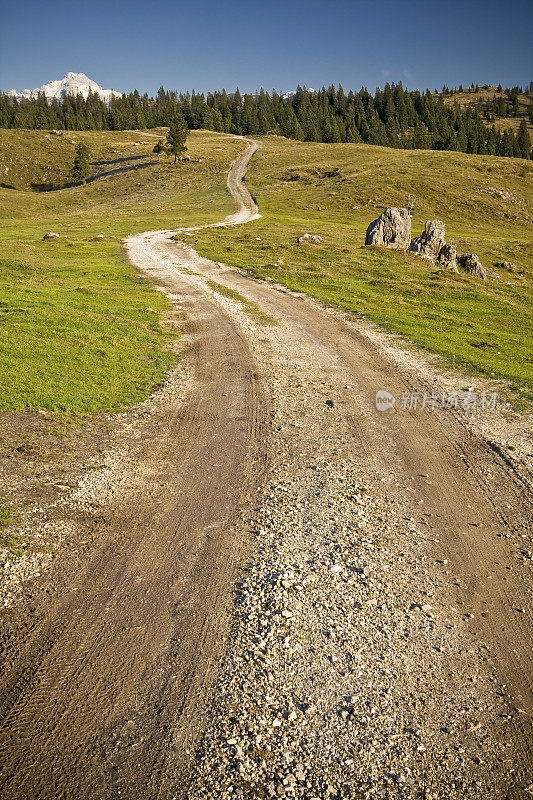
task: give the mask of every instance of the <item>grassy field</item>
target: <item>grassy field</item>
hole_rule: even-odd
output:
[[[167,307],[167,299],[135,274],[122,255],[120,241],[128,233],[218,220],[233,210],[233,202],[225,186],[227,168],[244,143],[206,132],[192,132],[188,144],[191,161],[171,166],[167,157],[156,158],[151,151],[157,139],[142,132],[70,132],[58,137],[41,131],[0,131],[0,331],[0,410],[38,407],[83,414],[88,412],[116,410],[145,398],[175,358],[168,344],[177,336],[161,328],[160,315]],[[85,186],[45,192],[31,189],[45,185],[63,185],[68,181],[75,145],[80,140],[88,143],[98,178]],[[41,240],[47,230],[60,234],[56,241]]]
[[[301,143],[268,136],[252,163],[246,182],[258,200],[263,218],[249,225],[234,229],[199,232],[196,246],[202,254],[249,270],[256,277],[269,278],[374,321],[472,373],[507,379],[511,388],[530,397],[533,389],[531,348],[533,245],[533,163],[520,160],[431,151],[404,151],[350,144],[330,145]],[[510,260],[517,270],[501,270],[501,279],[482,280],[446,272],[422,259],[399,252],[363,246],[366,227],[387,205],[405,205],[410,194],[416,198],[412,232],[421,232],[425,219],[440,218],[446,222],[448,240],[457,244],[460,251],[476,252],[486,266]],[[318,234],[324,238],[321,245],[297,245],[296,238],[305,232]]]

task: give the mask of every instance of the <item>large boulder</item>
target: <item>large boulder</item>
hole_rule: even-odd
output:
[[[446,244],[441,247],[437,257],[437,262],[443,267],[453,272],[458,272],[457,261],[457,249],[455,245],[451,244]]]
[[[487,272],[481,263],[477,255],[477,254],[462,253],[457,255],[457,261],[460,266],[473,276],[484,279],[487,277]]]
[[[440,220],[426,220],[424,231],[410,242],[409,251],[433,261],[436,260],[441,250],[445,245],[445,224]]]
[[[407,208],[390,207],[386,209],[380,216],[369,225],[366,234],[365,245],[379,245],[397,249],[406,250],[409,245],[411,238],[411,217]]]

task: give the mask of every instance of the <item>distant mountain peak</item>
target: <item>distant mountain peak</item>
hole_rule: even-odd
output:
[[[284,100],[290,99],[296,95],[296,90],[291,90],[286,92],[282,95],[282,96]],[[317,91],[313,88],[304,86],[300,88],[302,88],[304,92],[311,94],[315,93]]]
[[[68,95],[75,95],[80,94],[86,99],[90,91],[96,94],[107,103],[114,96],[118,97],[122,96],[121,92],[116,91],[112,89],[104,89],[98,84],[83,73],[67,72],[62,79],[50,81],[39,88],[33,89],[24,89],[21,93],[13,89],[8,93],[12,96],[20,98],[32,98],[37,97],[39,93],[43,93],[49,101],[54,98],[61,99]]]

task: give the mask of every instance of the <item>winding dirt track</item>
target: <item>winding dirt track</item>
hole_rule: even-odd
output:
[[[434,557],[449,560],[452,572],[462,579],[461,597],[476,614],[477,633],[496,654],[501,680],[524,713],[514,719],[517,760],[531,763],[532,661],[529,614],[515,611],[525,604],[522,585],[514,570],[502,577],[502,565],[513,562],[508,543],[498,532],[521,527],[528,512],[528,492],[505,460],[467,430],[452,413],[377,412],[373,404],[377,389],[386,388],[397,396],[420,387],[385,360],[370,341],[339,317],[304,299],[218,267],[172,239],[168,230],[131,237],[126,246],[131,261],[142,273],[177,300],[186,317],[187,348],[181,362],[194,378],[192,388],[160,419],[137,464],[145,490],[127,498],[101,518],[95,552],[70,575],[55,599],[29,616],[12,617],[14,647],[1,676],[0,798],[32,798],[171,798],[180,788],[188,749],[193,747],[202,724],[202,704],[215,674],[230,619],[231,589],[246,546],[240,519],[253,502],[255,488],[265,478],[269,440],[267,375],[262,375],[241,327],[213,294],[202,290],[195,276],[174,268],[176,263],[238,291],[280,322],[296,341],[312,342],[333,371],[342,367],[366,403],[354,410],[349,391],[334,398],[337,411],[350,421],[354,437],[345,446],[380,456],[384,472],[394,472],[424,503],[440,541]],[[219,225],[249,222],[259,214],[243,182],[247,166],[259,143],[251,142],[229,171],[228,186],[237,202],[237,211]]]

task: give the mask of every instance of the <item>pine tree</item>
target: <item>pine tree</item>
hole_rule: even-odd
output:
[[[415,127],[413,134],[413,147],[416,149],[428,149],[430,146],[430,137],[426,128],[420,121]]]
[[[302,130],[291,104],[286,107],[285,115],[281,125],[282,135],[288,138],[302,140],[304,137]]]
[[[158,155],[164,152],[166,152],[166,146],[163,140],[159,139],[153,149],[153,153]]]
[[[89,149],[85,143],[80,142],[76,147],[72,171],[72,177],[75,182],[81,182],[85,183],[87,178],[91,175],[90,154]]]
[[[517,138],[517,142],[522,158],[529,159],[531,151],[531,142],[526,121],[522,118],[518,131]]]
[[[183,116],[179,111],[174,116],[170,125],[167,140],[169,151],[174,157],[174,163],[176,163],[178,157],[188,149],[185,144],[188,134],[188,129]]]
[[[515,138],[513,133],[510,129],[506,129],[501,138],[499,153],[500,156],[509,157],[513,157],[514,153]]]
[[[208,105],[204,105],[200,114],[200,128],[207,130],[213,130],[213,120],[212,113]]]
[[[346,135],[346,142],[353,143],[357,143],[361,142],[361,138],[357,129],[355,125],[351,125],[347,128]]]

